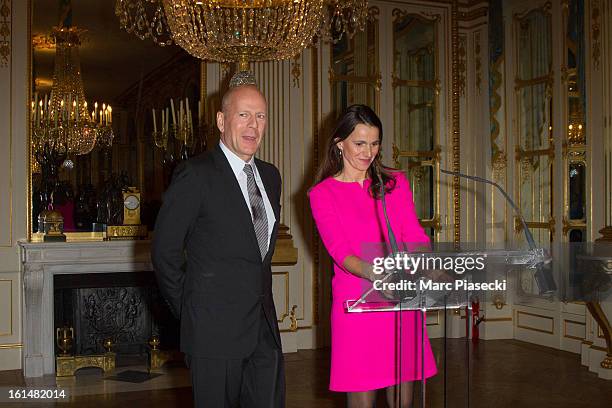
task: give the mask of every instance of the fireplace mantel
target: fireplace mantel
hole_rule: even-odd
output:
[[[41,243],[20,242],[23,283],[23,366],[24,377],[37,377],[55,373],[55,361],[54,346],[55,342],[54,323],[54,275],[129,272],[149,272],[153,270],[150,258],[150,241],[101,241],[97,242]]]

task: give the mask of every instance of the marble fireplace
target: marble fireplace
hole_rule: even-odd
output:
[[[55,354],[54,287],[57,275],[117,274],[124,273],[151,274],[153,270],[150,258],[150,241],[104,241],[102,242],[39,243],[20,242],[23,282],[23,369],[24,377],[29,378],[55,374]]]

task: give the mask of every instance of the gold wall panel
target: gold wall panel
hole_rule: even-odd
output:
[[[554,334],[554,318],[548,316],[530,313],[518,310],[516,314],[516,327],[527,330],[529,330],[547,334]]]
[[[564,319],[563,322],[563,337],[566,338],[576,340],[581,340],[579,341],[585,340],[586,336],[586,324],[583,322],[576,321]]]
[[[289,328],[281,328],[280,332],[294,332],[298,330],[298,325],[296,315],[297,305],[293,305],[289,307],[289,271],[282,271],[280,272],[272,272],[272,292],[276,295],[274,299],[279,326],[287,326],[286,320],[288,323]],[[279,317],[277,314],[283,311]],[[283,279],[284,283],[278,281]]]
[[[13,344],[0,344],[0,350],[19,349],[20,349],[24,346],[20,343],[15,343]]]
[[[14,289],[13,280],[7,279],[0,279],[0,336],[13,336],[13,291]]]
[[[485,318],[484,317],[483,322],[502,322],[511,321],[513,320],[512,317],[497,317],[493,318]]]
[[[440,325],[440,316],[441,312],[439,311],[430,311],[426,312],[426,326],[436,326]]]
[[[0,122],[2,126],[0,133],[0,190],[3,194],[0,194],[0,247],[12,247],[12,234],[13,178],[13,160],[12,151],[13,143],[12,130],[13,124],[12,117],[13,113],[12,102],[13,86],[12,82],[11,39],[11,29],[12,5],[10,0],[1,0],[0,5],[0,82],[4,90],[0,102]]]
[[[280,272],[272,271],[272,290],[274,294],[278,294],[275,298],[275,303],[277,314],[282,314],[276,317],[280,320],[280,316],[290,313],[289,306],[289,271],[278,271]]]

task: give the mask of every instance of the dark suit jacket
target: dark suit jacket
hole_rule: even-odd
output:
[[[280,348],[280,337],[272,294],[271,258],[274,250],[280,215],[281,178],[278,169],[271,164],[254,159],[277,220],[273,227],[268,253],[262,261],[251,217],[238,183],[230,165],[222,150],[218,145],[215,149],[182,163],[175,171],[172,182],[164,196],[163,204],[157,218],[152,247],[152,259],[160,290],[174,313],[181,321],[181,351],[196,357],[229,358],[242,358],[251,354],[257,343],[260,324],[269,325]],[[262,304],[266,319],[262,319]]]

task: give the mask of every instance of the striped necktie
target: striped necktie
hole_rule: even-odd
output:
[[[254,228],[260,251],[263,260],[268,250],[268,222],[264,204],[263,197],[256,183],[253,170],[250,164],[246,164],[243,170],[247,176],[247,187]]]

